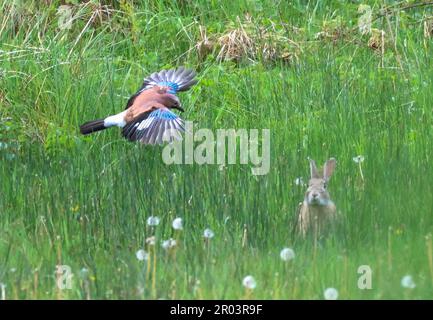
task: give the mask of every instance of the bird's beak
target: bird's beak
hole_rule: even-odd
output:
[[[177,106],[173,108],[176,109],[182,112],[186,112],[185,111],[181,106]]]

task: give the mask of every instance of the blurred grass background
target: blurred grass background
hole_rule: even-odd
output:
[[[433,290],[432,232],[433,224],[432,116],[433,84],[432,39],[433,7],[412,1],[122,1],[0,1],[0,282],[6,299],[243,299],[322,299],[324,288],[335,287],[341,299],[431,299]],[[180,96],[186,111],[182,116],[200,128],[254,128],[271,130],[271,168],[266,176],[252,176],[250,166],[234,165],[221,169],[216,165],[165,165],[161,160],[162,147],[149,147],[128,143],[115,128],[85,138],[79,134],[78,126],[86,121],[122,111],[129,96],[138,89],[144,76],[156,71],[182,65],[197,69],[199,84]],[[307,156],[321,163],[333,155],[339,163],[330,184],[330,193],[343,218],[339,231],[317,245],[292,233],[296,209],[306,189],[294,182],[301,176],[306,183],[309,174]],[[70,291],[56,288],[56,265],[69,265],[74,275]],[[358,31],[359,5],[368,5],[374,14],[370,32],[363,34]],[[358,289],[358,266],[369,265],[373,272],[371,291]],[[242,288],[242,279],[250,273],[258,281],[253,293]],[[294,248],[295,260],[284,263],[279,255],[284,246]],[[160,242],[172,237],[178,240],[178,246],[166,253]],[[402,288],[400,281],[407,273],[414,278],[416,289]],[[184,230],[175,232],[170,225],[175,216],[183,218]],[[145,224],[149,216],[160,216],[161,223],[153,229]],[[138,261],[135,252],[142,248],[150,253],[149,261]],[[62,28],[63,10],[71,13],[71,28]],[[205,227],[214,230],[215,237],[206,242],[202,237]],[[363,154],[362,173],[352,157]],[[147,246],[145,239],[155,234],[156,246]]]

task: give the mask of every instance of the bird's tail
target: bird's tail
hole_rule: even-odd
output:
[[[98,131],[103,130],[107,128],[104,124],[104,119],[100,119],[91,121],[85,123],[80,126],[80,132],[84,135],[85,135]]]

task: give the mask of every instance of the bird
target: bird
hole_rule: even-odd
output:
[[[80,126],[80,130],[81,134],[86,135],[112,127],[116,126],[122,128],[121,135],[130,141],[137,141],[141,143],[150,145],[161,144],[168,141],[171,142],[175,139],[181,139],[181,133],[185,131],[184,122],[177,114],[171,111],[174,109],[184,112],[183,108],[177,93],[189,90],[194,85],[197,83],[195,71],[182,66],[176,69],[162,70],[154,73],[144,78],[142,85],[136,93],[130,97],[127,102],[125,110],[117,114],[108,116],[104,118],[86,122]]]

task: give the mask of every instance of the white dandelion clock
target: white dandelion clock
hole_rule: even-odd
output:
[[[243,286],[248,289],[251,290],[255,289],[257,284],[256,281],[253,276],[249,275],[245,277],[242,282]]]
[[[159,225],[160,221],[160,218],[156,216],[150,216],[147,220],[147,225],[149,226],[153,226],[151,227]]]
[[[413,289],[417,286],[416,285],[411,275],[405,275],[401,280],[401,286],[405,288],[412,289]]]
[[[363,182],[364,180],[364,176],[362,170],[362,165],[361,165],[364,160],[364,156],[363,155],[359,155],[354,157],[353,156],[353,161],[357,164],[358,164],[359,169],[360,173],[360,175]]]
[[[176,246],[177,245],[177,241],[175,239],[169,238],[171,239],[165,240],[163,241],[162,244],[163,249],[168,250]]]
[[[352,158],[352,159],[355,163],[359,164],[363,162],[365,159],[366,158],[362,155],[359,155]]]
[[[155,244],[155,236],[150,236],[152,237],[149,237],[145,240],[146,244],[150,246],[154,246]]]
[[[4,283],[0,283],[0,300],[6,300],[6,285]]]
[[[304,186],[304,182],[302,177],[299,177],[295,179],[295,184],[298,186]]]
[[[172,226],[174,230],[182,230],[183,228],[182,222],[182,218],[178,217],[179,218],[175,218],[172,223]]]
[[[337,289],[333,288],[327,288],[324,292],[324,298],[327,300],[337,300],[338,298],[338,293]]]
[[[203,234],[204,238],[209,239],[213,238],[215,234],[214,233],[211,229],[207,228],[208,229],[205,229]]]
[[[136,257],[139,261],[143,261],[148,260],[149,255],[148,254],[145,250],[141,249],[136,252]]]
[[[284,261],[289,261],[294,259],[295,258],[295,254],[293,249],[289,248],[285,248],[281,250],[280,254],[280,258]]]

